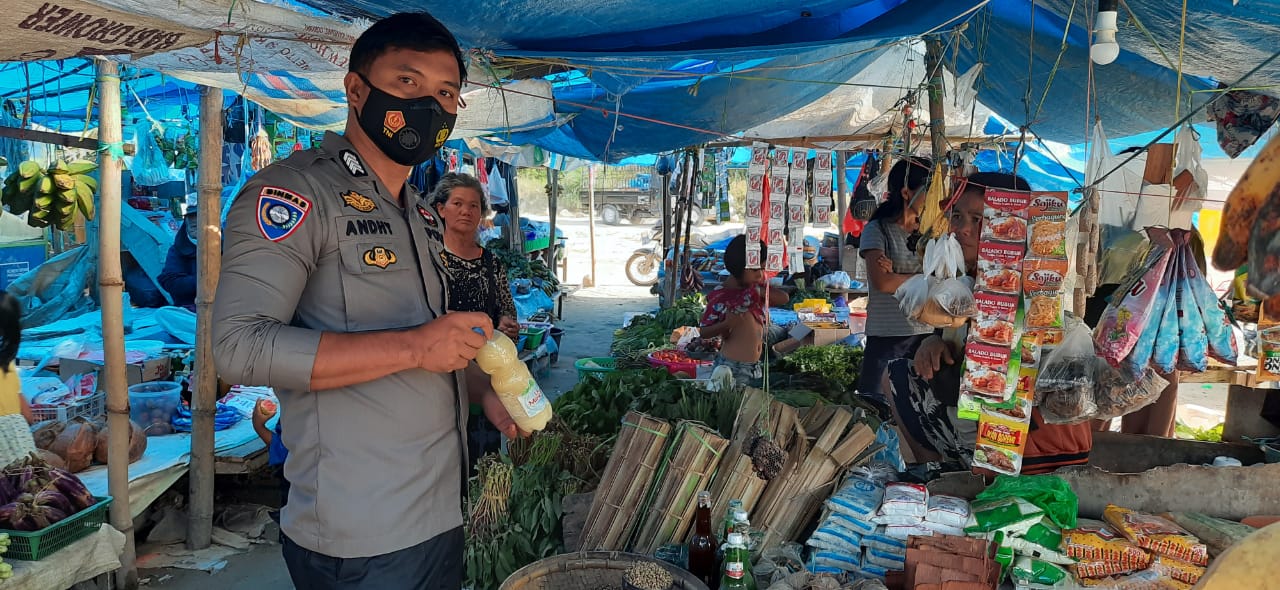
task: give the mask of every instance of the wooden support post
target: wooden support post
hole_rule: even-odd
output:
[[[548,168],[547,173],[548,183],[549,189],[548,193],[549,241],[547,252],[545,253],[546,263],[552,275],[555,275],[555,260],[556,248],[558,244],[556,237],[556,226],[559,191],[558,176],[559,171],[553,168]]]
[[[121,567],[115,574],[117,588],[137,589],[136,552],[130,506],[128,467],[129,463],[130,413],[127,385],[123,317],[123,283],[120,254],[122,171],[122,161],[108,149],[100,151],[100,203],[97,208],[99,231],[99,274],[108,432],[108,487],[113,500],[110,510],[110,519],[113,526],[125,534],[125,544],[121,556]],[[99,138],[102,146],[110,146],[122,141],[120,83],[117,63],[99,58],[96,62],[96,78],[99,85]]]
[[[189,492],[187,548],[195,550],[207,548],[211,542],[215,474],[214,439],[214,418],[216,413],[217,379],[213,358],[211,335],[213,301],[220,271],[221,236],[220,232],[223,112],[223,97],[221,88],[202,86],[200,105],[200,157],[198,175],[198,212],[197,267],[198,285],[196,298],[197,318],[195,372],[193,376],[191,462]]]
[[[848,152],[839,149],[835,152],[836,164],[836,176],[835,180],[837,188],[837,220],[835,225],[838,229],[839,241],[837,245],[838,259],[838,267],[843,270],[844,258],[845,230],[843,224],[848,206],[847,169],[847,162]]]
[[[589,166],[588,171],[588,213],[590,261],[590,285],[584,284],[583,287],[595,286],[596,282],[596,267],[595,226],[595,191],[596,167],[594,164]]]
[[[928,92],[930,119],[930,130],[932,154],[935,163],[943,162],[948,152],[947,143],[945,118],[943,76],[945,69],[943,65],[943,44],[941,38],[931,37],[926,40],[926,70],[928,74]]]

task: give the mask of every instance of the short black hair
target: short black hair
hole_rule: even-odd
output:
[[[438,208],[447,203],[453,190],[460,188],[468,188],[476,191],[479,195],[482,214],[487,214],[489,210],[488,201],[482,184],[473,176],[463,173],[446,173],[439,181],[429,197],[429,201],[432,206]]]
[[[352,47],[349,60],[349,72],[366,74],[376,59],[392,49],[401,49],[424,52],[445,51],[452,53],[458,63],[460,80],[465,82],[467,78],[466,63],[457,39],[438,19],[426,12],[404,12],[391,15],[376,22],[360,35]]]
[[[746,255],[747,241],[745,235],[739,234],[730,241],[727,246],[723,255],[723,260],[725,268],[734,278],[741,279],[746,269]],[[761,252],[761,260],[763,258],[765,248],[762,241],[759,245]]]

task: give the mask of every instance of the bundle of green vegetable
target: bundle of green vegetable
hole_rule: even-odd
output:
[[[795,280],[796,290],[792,295],[788,305],[793,306],[809,299],[819,299],[824,300],[828,299],[828,295],[825,289],[820,284],[816,283],[809,285],[803,278]]]
[[[609,355],[615,358],[619,369],[631,369],[648,367],[647,356],[650,352],[670,346],[670,330],[665,329],[653,316],[641,315],[635,317],[628,326],[615,332]]]
[[[674,422],[689,420],[699,422],[719,432],[722,436],[729,437],[741,403],[741,394],[735,389],[723,390],[717,393],[708,392],[690,382],[677,380],[664,370],[651,371],[655,384],[636,396],[633,408],[638,411],[662,419]]]
[[[623,415],[641,398],[658,397],[671,397],[674,390],[678,396],[683,384],[664,370],[656,369],[618,371],[606,374],[602,380],[588,379],[577,384],[573,389],[559,397],[553,404],[555,414],[575,433],[612,437],[619,432]]]
[[[555,466],[537,466],[528,464],[511,469],[506,512],[484,528],[469,526],[464,555],[468,588],[489,589],[497,588],[519,568],[544,558],[563,552],[561,525],[563,491],[573,477]],[[482,495],[486,482],[479,475],[471,482],[472,498]]]
[[[686,326],[698,326],[706,306],[705,296],[700,293],[694,293],[685,296],[676,301],[674,305],[659,312],[656,317],[657,323],[669,331]]]
[[[527,254],[514,252],[507,241],[502,239],[493,239],[484,246],[506,267],[509,280],[522,279],[536,279],[540,281],[542,290],[549,295],[553,295],[560,290],[560,284],[553,270],[547,266],[541,258],[531,260]]]
[[[804,346],[783,358],[776,364],[774,371],[796,376],[812,377],[816,383],[822,384],[819,390],[832,402],[841,404],[850,402],[859,377],[863,353],[862,349],[843,345],[833,344],[822,346]]]

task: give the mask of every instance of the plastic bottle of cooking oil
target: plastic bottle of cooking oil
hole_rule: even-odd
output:
[[[478,351],[476,362],[485,373],[491,376],[491,385],[521,431],[532,432],[544,429],[553,416],[551,405],[524,363],[519,360],[519,355],[514,344],[505,334],[496,331],[492,338]]]

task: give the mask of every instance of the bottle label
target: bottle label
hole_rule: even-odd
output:
[[[744,578],[744,567],[743,563],[737,562],[731,562],[726,564],[726,574],[729,578],[737,580]]]
[[[539,415],[546,407],[547,401],[545,396],[535,380],[530,379],[524,393],[519,396],[519,400],[521,405],[528,417],[533,417]]]

